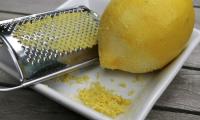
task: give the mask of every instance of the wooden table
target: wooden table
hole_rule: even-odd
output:
[[[172,83],[157,102],[153,109],[148,116],[146,120],[200,120],[200,46],[198,46],[187,61],[182,69]],[[0,93],[0,120],[57,120],[80,120],[87,119],[82,116],[56,103],[28,88],[10,92]],[[0,20],[2,20],[21,16],[53,9],[64,2],[66,0],[0,0]],[[194,0],[194,5],[196,13],[196,22],[195,26],[200,29],[200,0]],[[0,79],[3,79],[0,75]]]

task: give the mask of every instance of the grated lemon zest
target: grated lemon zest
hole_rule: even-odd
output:
[[[82,102],[86,105],[97,111],[105,114],[114,118],[115,117],[120,114],[125,112],[127,108],[131,103],[132,102],[128,99],[125,99],[122,97],[113,93],[111,90],[108,90],[98,82],[94,82],[96,83],[92,83],[92,86],[91,84],[90,88],[80,90],[79,93],[79,97]]]

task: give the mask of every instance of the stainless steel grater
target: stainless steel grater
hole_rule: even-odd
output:
[[[0,91],[7,91],[16,89],[35,84],[42,81],[47,80],[83,67],[96,63],[98,61],[97,42],[97,38],[96,38],[98,30],[99,22],[97,14],[87,8],[83,6],[78,7],[65,10],[45,12],[45,13],[31,15],[14,19],[2,21],[0,23],[0,68],[16,78],[12,80],[8,81],[0,80],[0,83],[11,85],[13,87],[1,87]]]

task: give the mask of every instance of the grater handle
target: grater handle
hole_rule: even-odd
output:
[[[20,85],[12,87],[8,87],[0,86],[0,92],[3,92],[15,90],[21,88],[28,86],[29,85],[23,84]]]
[[[96,58],[94,58],[85,62],[72,66],[63,70],[61,70],[51,74],[46,75],[48,76],[41,77],[37,79],[32,80],[28,82],[25,82],[19,85],[11,87],[0,86],[0,92],[3,92],[15,90],[29,86],[39,83],[44,81],[49,80],[64,74],[67,73],[83,68],[88,66],[95,65],[99,65],[99,61],[98,57]]]
[[[20,84],[21,85],[12,86],[8,86],[10,87],[0,85],[0,92],[5,92],[15,90],[26,87],[36,84],[45,80],[33,80],[33,81]]]

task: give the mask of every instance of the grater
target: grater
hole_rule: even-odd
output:
[[[99,23],[99,19],[97,14],[84,6],[77,7],[63,10],[51,11],[43,13],[12,19],[10,20],[0,21],[0,68],[15,78],[11,80],[0,80],[0,84],[1,83],[10,87],[1,87],[0,91],[8,91],[13,90],[31,85],[47,80],[51,79],[72,71],[94,64],[98,63],[97,35]]]

